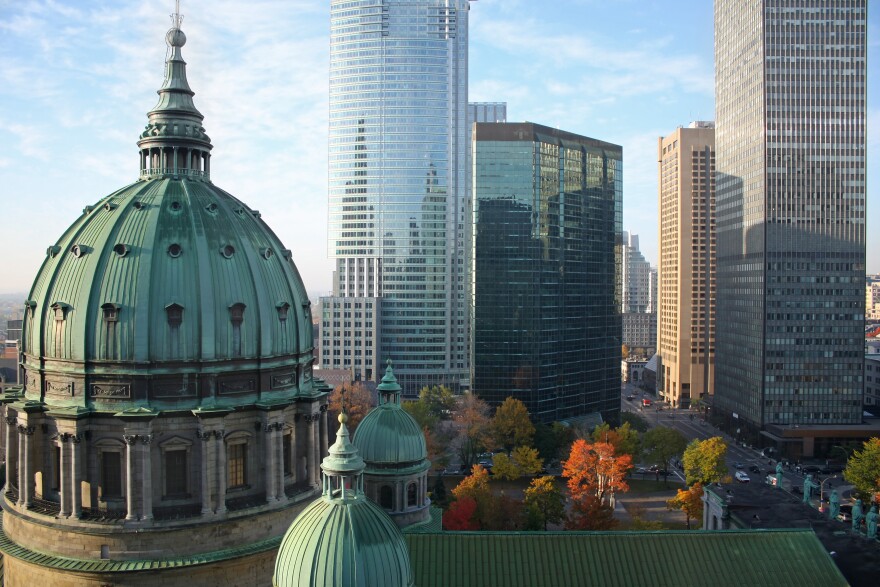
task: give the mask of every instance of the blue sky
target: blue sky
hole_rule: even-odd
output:
[[[0,0],[0,216],[5,246],[0,293],[26,292],[48,248],[85,207],[137,179],[137,140],[162,80],[171,0],[29,1]],[[538,122],[624,146],[624,229],[640,235],[641,248],[652,263],[657,263],[656,138],[692,121],[714,118],[712,3],[708,0],[477,0],[470,11],[470,100],[508,102],[508,120]],[[212,180],[259,211],[289,248],[312,296],[330,290],[332,263],[326,257],[329,0],[183,0],[181,9],[188,41],[183,51],[196,101],[213,142]],[[880,273],[878,166],[880,110],[877,68],[880,56],[880,0],[869,0],[869,89],[868,272]]]

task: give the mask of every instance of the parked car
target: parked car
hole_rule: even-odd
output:
[[[627,395],[626,398],[627,401],[632,401],[634,400],[634,396],[632,395]]]
[[[745,465],[744,464],[740,462],[736,462],[733,466],[737,469],[744,469],[745,467]]]
[[[755,474],[760,474],[760,469],[757,465],[753,465],[748,468],[748,470],[751,472]]]
[[[746,483],[750,482],[750,478],[749,478],[748,474],[741,470],[738,470],[735,475],[736,480],[741,483]]]
[[[815,474],[819,473],[822,469],[818,466],[812,465],[802,466],[801,470],[803,474]]]

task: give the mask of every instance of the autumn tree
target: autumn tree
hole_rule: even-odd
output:
[[[637,456],[639,452],[640,440],[639,433],[631,427],[630,423],[626,422],[613,430],[607,422],[595,427],[592,434],[593,442],[605,442],[613,445],[617,455],[627,454],[633,457]]]
[[[675,429],[661,426],[650,430],[643,435],[641,441],[642,457],[646,462],[657,465],[667,470],[671,459],[681,456],[687,446],[687,439],[682,433]],[[664,481],[668,477],[664,475]]]
[[[472,497],[465,496],[460,499],[455,500],[443,514],[442,519],[443,529],[447,530],[470,531],[479,530],[480,526],[475,517],[477,506],[476,502]]]
[[[469,469],[476,461],[478,455],[486,449],[487,445],[491,445],[490,426],[490,406],[472,394],[464,394],[453,413],[453,420],[456,430],[456,436],[454,443],[464,469]]]
[[[612,529],[618,525],[618,521],[614,517],[614,508],[594,495],[588,493],[572,503],[570,511],[565,521],[565,529],[584,531],[600,531]]]
[[[431,464],[431,469],[435,471],[445,469],[449,460],[449,456],[445,449],[446,447],[446,441],[439,432],[432,431],[429,427],[423,427],[423,433],[426,441],[427,457]]]
[[[372,393],[360,382],[355,382],[350,384],[343,384],[334,388],[329,399],[329,410],[337,414],[342,411],[342,399],[344,394],[345,411],[348,416],[347,426],[352,434],[362,419],[371,411],[374,406],[373,397]]]
[[[589,443],[585,440],[579,439],[573,443],[569,458],[563,464],[563,476],[567,478],[569,493],[573,501],[587,503],[586,497],[595,496],[599,503],[614,507],[614,497],[616,493],[628,491],[629,487],[625,480],[626,473],[632,468],[632,457],[628,455],[616,455],[612,444],[606,443]]]
[[[536,449],[523,446],[514,449],[509,457],[506,453],[500,453],[496,455],[493,460],[493,475],[501,479],[514,480],[522,476],[533,476],[540,472],[543,466],[543,462],[540,458]]]
[[[524,502],[527,509],[527,530],[547,530],[548,524],[558,524],[565,518],[565,499],[552,476],[545,476],[533,479],[530,485],[524,492],[525,497]]]
[[[515,446],[530,446],[534,437],[535,429],[530,419],[528,411],[524,403],[518,399],[508,397],[496,410],[491,423],[491,430],[495,444],[503,448],[509,455]]]
[[[431,496],[431,501],[432,505],[441,508],[446,508],[448,496],[447,493],[447,489],[442,475],[438,475],[434,484],[432,487]]]
[[[849,459],[843,473],[844,478],[855,487],[859,498],[869,502],[880,503],[880,438],[874,437],[864,442],[862,450],[855,451]]]
[[[628,358],[630,353],[628,345],[624,344],[622,344],[621,349],[621,355],[623,360],[624,360]]]
[[[426,406],[427,412],[438,420],[446,420],[450,419],[456,404],[456,400],[452,391],[447,387],[442,385],[438,386],[425,386],[420,390],[418,402],[422,403]]]
[[[704,485],[721,481],[728,473],[726,462],[727,443],[720,437],[712,437],[705,440],[696,439],[687,445],[682,459],[687,483],[691,485],[699,482]]]
[[[686,516],[687,529],[691,530],[690,519],[699,520],[703,517],[703,503],[702,499],[703,493],[703,487],[701,483],[697,482],[687,489],[679,489],[676,496],[667,501],[667,508],[671,510],[676,509],[683,511]]]
[[[476,504],[476,509],[474,514],[474,518],[481,528],[483,528],[493,506],[493,498],[492,493],[489,487],[489,475],[487,470],[478,464],[473,466],[471,474],[465,477],[452,491],[454,497],[456,501],[466,497],[473,499]]]

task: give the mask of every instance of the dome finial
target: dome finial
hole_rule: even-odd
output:
[[[400,400],[401,387],[398,383],[394,374],[392,364],[390,357],[387,362],[386,372],[377,388],[380,395],[380,406],[399,406]]]
[[[165,77],[162,87],[158,90],[159,102],[148,114],[148,124],[139,137],[138,145],[141,150],[140,170],[142,179],[157,177],[184,177],[209,180],[211,142],[202,125],[203,116],[196,108],[193,102],[194,93],[189,86],[186,74],[186,63],[183,59],[181,49],[186,44],[186,36],[180,28],[183,18],[180,13],[179,0],[175,0],[175,12],[171,14],[172,24],[165,37],[168,48],[166,56]]]

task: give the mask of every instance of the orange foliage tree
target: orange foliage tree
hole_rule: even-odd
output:
[[[442,523],[445,530],[471,531],[480,529],[479,523],[475,519],[475,514],[477,507],[476,501],[472,497],[465,496],[451,503],[449,509],[442,515]]]
[[[703,488],[701,483],[698,482],[689,488],[685,489],[679,489],[675,497],[667,501],[667,509],[681,509],[686,515],[687,530],[691,529],[690,523],[691,519],[699,520],[703,514],[703,503],[702,499],[703,493]]]
[[[630,455],[616,455],[613,444],[601,442],[590,443],[583,439],[578,439],[573,444],[569,458],[563,464],[563,475],[567,480],[569,494],[573,502],[571,515],[566,525],[573,529],[606,529],[615,525],[613,514],[615,493],[628,491],[629,487],[625,480],[625,475],[632,467],[632,459]]]
[[[343,393],[344,393],[345,410],[348,416],[347,426],[352,433],[362,419],[371,411],[374,406],[373,397],[369,390],[360,382],[356,382],[349,384],[345,384],[335,387],[331,393],[329,400],[329,410],[337,414],[341,412]]]

